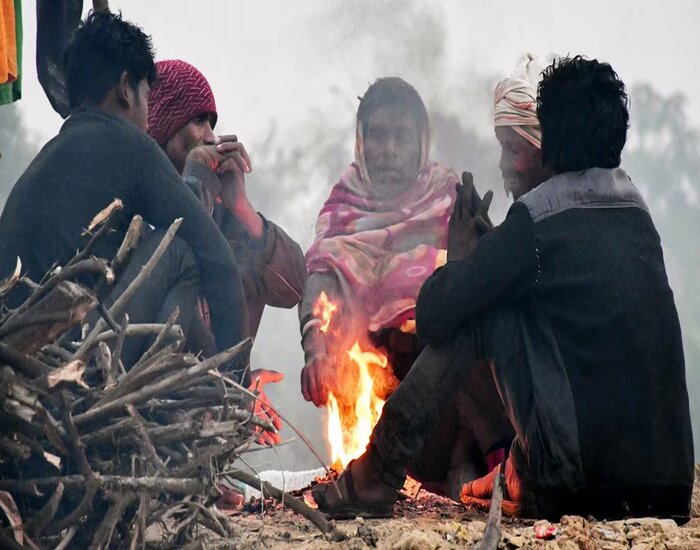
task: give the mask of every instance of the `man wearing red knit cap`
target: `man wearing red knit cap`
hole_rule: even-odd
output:
[[[306,277],[306,269],[301,248],[284,231],[255,211],[246,194],[245,185],[245,173],[252,171],[250,157],[236,136],[215,136],[213,130],[218,119],[214,96],[207,79],[195,67],[181,60],[168,60],[156,62],[157,78],[149,97],[148,131],[210,212],[233,251],[241,272],[247,302],[249,334],[255,337],[265,305],[288,308],[296,306],[302,298]],[[225,159],[215,172],[200,170],[197,164],[185,162],[194,150],[214,144]],[[280,381],[282,377],[281,373],[259,370],[251,373],[254,385]],[[279,436],[267,433],[262,437],[277,443]]]

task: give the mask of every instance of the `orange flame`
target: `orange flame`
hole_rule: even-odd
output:
[[[328,331],[333,315],[339,307],[329,299],[325,291],[322,291],[316,301],[312,310],[314,316],[320,319],[322,323],[320,329],[320,331],[324,333]]]
[[[358,370],[357,386],[353,388],[344,388],[340,403],[334,393],[330,391],[327,405],[328,411],[327,438],[331,448],[332,464],[344,468],[351,460],[360,456],[369,442],[371,433],[381,414],[385,401],[376,394],[375,380],[370,373],[370,365],[375,365],[385,369],[388,362],[386,355],[379,352],[363,350],[356,341],[347,353]]]
[[[337,359],[335,392],[330,390],[327,404],[328,413],[326,431],[326,436],[331,449],[332,465],[335,469],[344,468],[351,460],[360,456],[364,451],[369,441],[371,433],[381,414],[385,401],[381,396],[386,393],[386,383],[393,374],[390,369],[386,369],[388,362],[387,356],[375,349],[363,349],[357,339],[348,350],[339,338],[325,341],[327,346],[340,347],[331,351]],[[321,292],[313,307],[313,315],[322,322],[319,329],[323,333],[328,333],[333,318],[339,306],[331,300],[325,292]],[[339,337],[336,331],[331,331],[335,337]],[[382,379],[376,380],[377,374]]]

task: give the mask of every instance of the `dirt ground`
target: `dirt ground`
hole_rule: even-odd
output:
[[[399,550],[429,550],[477,546],[482,539],[486,516],[483,512],[468,509],[449,500],[422,491],[415,500],[397,503],[395,510],[396,518],[385,520],[355,520],[338,522],[338,526],[349,538],[340,543],[331,543],[308,521],[268,500],[261,511],[259,501],[230,516],[238,536],[231,540],[203,537],[204,548],[274,549],[301,547],[312,549],[359,550],[371,548]],[[501,548],[516,549],[539,548],[570,550],[619,549],[649,550],[666,549],[685,550],[700,549],[700,466],[696,466],[696,479],[692,508],[693,517],[689,523],[680,527],[672,520],[641,518],[612,522],[597,522],[574,516],[564,516],[559,524],[503,518]],[[547,539],[536,538],[536,532],[549,535]]]

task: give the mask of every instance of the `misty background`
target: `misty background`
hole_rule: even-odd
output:
[[[691,0],[669,2],[663,7],[651,0],[608,2],[604,0],[581,2],[541,0],[527,4],[503,1],[355,0],[308,0],[291,4],[278,0],[264,2],[157,0],[110,0],[110,6],[152,35],[158,59],[181,58],[198,67],[211,82],[220,115],[216,133],[236,133],[249,150],[254,170],[247,178],[247,190],[255,207],[286,230],[306,250],[313,239],[315,218],[332,185],[353,158],[355,115],[359,96],[377,76],[401,76],[416,87],[428,107],[432,128],[432,158],[453,167],[455,171],[470,170],[481,193],[490,188],[495,191],[492,219],[500,223],[509,207],[498,168],[499,150],[492,128],[493,90],[497,81],[511,73],[523,52],[585,55],[610,62],[627,85],[631,98],[631,127],[622,164],[646,198],[662,240],[669,277],[681,319],[696,447],[700,451],[700,294],[694,286],[700,277],[700,117],[697,22],[700,18],[700,4]],[[57,133],[63,120],[50,107],[36,78],[34,63],[36,30],[34,2],[24,2],[24,98],[15,105],[0,107],[0,204],[40,147]],[[283,371],[287,379],[267,391],[284,416],[304,431],[324,457],[323,412],[302,400],[298,378],[303,364],[296,310],[266,309],[253,353],[252,367]],[[302,443],[298,439],[275,450],[253,454],[257,468],[306,469],[319,465]],[[295,439],[293,431],[285,427],[282,439]]]

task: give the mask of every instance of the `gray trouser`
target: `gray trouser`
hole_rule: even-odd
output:
[[[405,468],[421,450],[426,440],[435,429],[442,414],[460,390],[471,396],[473,401],[482,406],[472,407],[473,414],[482,416],[474,419],[473,426],[484,432],[476,439],[487,440],[488,430],[499,422],[494,416],[505,411],[515,433],[516,458],[527,453],[528,461],[518,465],[518,473],[530,480],[534,472],[528,471],[532,465],[542,487],[574,490],[583,482],[578,443],[576,417],[566,372],[561,363],[556,344],[546,321],[524,308],[498,308],[472,323],[444,346],[427,346],[385,406],[371,438],[371,455],[379,459],[385,480],[394,487],[401,487],[405,478]],[[492,382],[496,385],[497,393],[483,391]],[[487,360],[491,365],[490,372],[478,366]],[[484,403],[484,399],[493,400],[498,399],[499,403]]]
[[[164,323],[175,308],[180,308],[177,322],[181,327],[186,339],[190,343],[196,328],[200,328],[198,304],[198,298],[200,294],[199,271],[194,253],[182,239],[175,237],[151,273],[128,301],[115,322],[121,322],[124,313],[128,314],[130,323]],[[164,231],[147,228],[143,233],[136,249],[132,251],[128,264],[105,300],[105,305],[109,307],[138,275],[142,268],[151,257],[164,235]],[[136,362],[152,338],[142,337],[130,337],[125,340],[121,357],[124,366],[128,369]]]
[[[579,445],[577,416],[568,376],[548,321],[540,314],[525,305],[521,307],[499,308],[470,325],[444,346],[425,348],[405,378],[384,406],[382,415],[373,432],[368,449],[371,460],[380,466],[385,481],[397,489],[404,483],[406,467],[418,454],[460,388],[479,394],[478,385],[469,383],[481,360],[491,361],[492,378],[516,436],[509,454],[528,499],[522,513],[554,518],[566,513],[613,519],[630,515],[677,516],[687,520],[690,487],[660,485],[653,479],[642,486],[586,484]],[[493,407],[479,409],[488,417]]]

